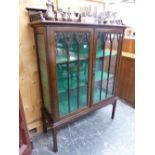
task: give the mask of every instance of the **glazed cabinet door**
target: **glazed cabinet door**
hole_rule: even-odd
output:
[[[86,28],[74,28],[70,27],[64,28],[65,27],[61,28],[57,27],[59,28],[51,28],[53,34],[54,40],[54,46],[55,44],[54,50],[56,61],[55,59],[56,65],[56,77],[57,81],[56,86],[57,97],[56,106],[57,104],[58,117],[61,117],[69,115],[73,113],[81,110],[87,108],[89,103],[90,97],[90,89],[91,75],[92,47],[93,39],[92,41],[93,33],[92,29]]]
[[[93,104],[99,103],[106,99],[107,99],[115,95],[115,90],[118,64],[121,50],[121,45],[123,34],[122,30],[120,29],[108,29],[104,28],[106,29],[96,29],[95,32],[94,40],[93,67],[93,73],[92,92],[92,100]]]

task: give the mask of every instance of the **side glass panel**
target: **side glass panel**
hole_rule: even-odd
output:
[[[38,53],[39,59],[41,79],[42,89],[43,95],[43,99],[44,105],[48,112],[51,113],[50,110],[50,103],[49,88],[48,78],[47,67],[47,63],[45,50],[45,46],[44,35],[42,34],[37,34],[37,43]]]
[[[89,40],[90,34],[86,32],[55,32],[56,52],[57,73],[58,85],[58,93],[59,111],[59,115],[62,116],[78,110],[78,109],[83,108],[87,106],[88,74],[88,67],[89,45]]]
[[[97,36],[96,53],[96,62],[94,70],[94,83],[93,104],[95,104],[103,100],[112,96],[113,94],[113,90],[115,74],[116,58],[117,54],[118,42],[118,38],[117,34],[112,33],[98,32]]]

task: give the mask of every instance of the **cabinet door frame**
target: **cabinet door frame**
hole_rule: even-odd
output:
[[[95,103],[98,104],[102,103],[102,101],[108,100],[108,99],[116,96],[116,90],[118,83],[117,84],[118,75],[118,73],[119,75],[118,70],[120,63],[121,52],[123,39],[124,35],[124,29],[117,27],[119,28],[109,28],[103,27],[105,28],[96,28],[94,32],[94,37],[93,48],[93,52],[92,69],[93,69],[92,73],[92,77],[91,94],[91,102],[90,104],[91,106],[95,106],[95,104],[93,104],[94,87],[94,81],[95,83],[94,79],[95,75],[94,75],[96,63],[96,54],[97,38],[98,32],[112,33],[119,34],[119,37],[117,51],[116,61],[115,64],[116,64],[115,69],[114,77],[113,88],[113,95],[110,97],[100,101],[100,102]]]
[[[92,65],[92,61],[93,43],[93,28],[74,27],[68,26],[70,27],[61,27],[60,24],[57,28],[57,26],[51,27],[53,26],[49,26],[47,27],[47,31],[48,45],[49,45],[48,49],[50,54],[49,53],[50,71],[50,77],[52,77],[51,80],[52,85],[51,86],[53,91],[52,93],[54,98],[53,102],[55,102],[51,105],[54,105],[54,111],[56,120],[61,120],[70,116],[74,116],[73,115],[82,111],[89,108],[90,106],[91,84]],[[63,116],[60,116],[59,111],[58,94],[58,87],[57,80],[58,82],[57,75],[57,68],[56,57],[56,53],[55,46],[56,48],[55,37],[55,32],[89,32],[90,34],[90,38],[88,60],[88,81],[87,98],[87,107],[81,109],[77,109],[75,112],[71,112]]]

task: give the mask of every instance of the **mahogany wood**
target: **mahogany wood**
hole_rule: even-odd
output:
[[[97,24],[93,24],[87,23],[76,22],[56,21],[47,20],[45,21],[34,21],[29,24],[32,26],[47,25],[49,25],[55,27],[57,25],[65,27],[66,26],[74,26],[78,27],[76,26],[81,27],[81,26],[83,27],[87,27],[87,28],[91,26],[91,27],[93,26],[97,28],[107,28],[107,32],[108,31],[112,29],[118,31],[116,32],[121,32],[123,28],[124,30],[126,27],[127,26],[115,25]],[[116,27],[117,29],[117,30],[115,29]]]
[[[115,74],[114,84],[115,82],[114,87],[113,89],[115,91],[113,92],[117,97],[117,90],[119,83],[118,82],[119,70],[120,66],[120,62],[122,50],[122,46],[124,35],[125,28],[124,30],[123,28],[123,32],[121,36],[121,34],[118,35],[118,49],[117,50],[118,52],[116,61]]]
[[[58,103],[58,97],[56,91],[57,93],[57,87],[56,70],[56,60],[55,58],[56,56],[54,51],[55,49],[54,32],[50,30],[50,27],[47,27],[46,30],[46,44],[47,48],[48,62],[49,74],[50,80],[50,84],[51,90],[50,92],[52,100],[51,99],[51,104],[52,118],[54,123],[58,118],[58,106],[57,101]],[[51,35],[52,37],[49,36]]]
[[[116,65],[114,83],[114,90],[116,89],[116,85],[118,73],[119,63],[121,53],[123,34],[124,36],[124,29],[127,27],[121,26],[104,25],[92,24],[88,24],[69,22],[71,23],[65,22],[42,21],[34,21],[36,22],[31,22],[30,24],[34,29],[35,33],[35,37],[38,33],[43,33],[45,37],[46,47],[47,67],[49,84],[51,113],[50,113],[46,110],[45,106],[43,106],[42,111],[43,115],[42,117],[44,129],[44,132],[48,131],[47,130],[47,122],[52,127],[53,137],[54,151],[56,152],[58,151],[57,142],[57,130],[65,125],[78,119],[91,112],[96,110],[109,104],[112,104],[113,106],[112,114],[111,118],[114,119],[117,97],[115,91],[114,92],[113,96],[104,100],[103,100],[96,104],[93,104],[94,77],[94,72],[96,61],[96,52],[97,36],[98,32],[115,33],[119,35],[119,43],[118,45]],[[82,109],[79,109],[64,116],[60,116],[59,113],[58,90],[57,78],[57,74],[56,53],[55,32],[89,32],[90,36],[89,46],[89,55],[88,59],[89,63],[88,68],[88,83],[87,104],[88,106]],[[39,60],[38,63],[38,67],[40,67],[39,64]],[[111,54],[112,46],[111,48],[110,52]]]
[[[112,114],[111,118],[114,119],[115,115],[116,106],[117,102],[117,100],[115,100],[113,104]]]

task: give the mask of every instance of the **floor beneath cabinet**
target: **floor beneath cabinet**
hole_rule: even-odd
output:
[[[52,134],[49,130],[47,134],[41,134],[33,138],[33,145],[34,149],[33,150],[32,155],[134,155],[134,109],[120,101],[118,101],[117,104],[115,118],[114,120],[111,120],[111,114],[112,106],[110,105],[84,117],[84,118],[69,125],[59,130],[57,138],[58,138],[58,153],[54,153],[52,149],[53,146],[52,141]]]

